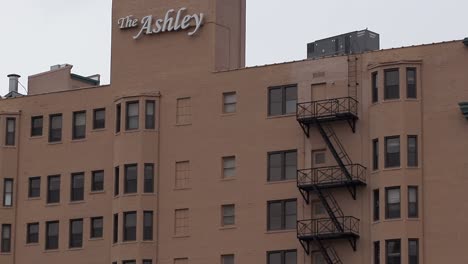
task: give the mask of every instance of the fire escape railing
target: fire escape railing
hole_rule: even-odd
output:
[[[329,218],[310,219],[306,220],[301,220],[297,222],[297,236],[302,238],[309,237],[315,237],[332,238],[336,237],[341,233],[345,233],[351,235],[359,236],[359,224],[360,220],[354,217],[350,216],[346,216],[342,217],[338,217],[337,219],[342,227],[342,231],[337,229],[333,221]]]
[[[297,183],[299,188],[303,188],[319,184],[320,188],[324,188],[328,186],[332,186],[337,185],[339,186],[344,185],[350,180],[345,174],[340,166],[328,166],[324,167],[320,167],[298,170],[298,174]],[[366,183],[365,174],[367,169],[360,164],[350,164],[345,166],[350,173],[351,177],[351,181]]]

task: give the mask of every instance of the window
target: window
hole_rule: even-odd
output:
[[[418,143],[417,136],[415,135],[411,135],[406,139],[408,139],[407,146],[407,161],[408,167],[417,167],[418,165]]]
[[[70,200],[73,201],[80,201],[84,200],[84,173],[73,173],[71,176],[71,195]]]
[[[174,260],[174,264],[188,264],[188,258],[177,258],[175,259]]]
[[[297,251],[295,250],[285,250],[281,251],[275,251],[267,252],[267,264],[296,264],[297,262]]]
[[[27,239],[26,237],[27,244],[39,243],[39,223],[30,223],[28,224],[27,225]]]
[[[7,207],[11,207],[13,202],[13,179],[4,179],[3,198],[3,206]]]
[[[385,70],[385,78],[384,83],[385,81],[384,94],[384,99],[387,100],[394,99],[398,99],[400,98],[399,93],[399,71],[400,70],[396,69]]]
[[[122,261],[122,264],[136,264],[136,261],[134,260],[126,260]]]
[[[314,168],[321,166],[326,163],[326,154],[325,150],[316,150],[312,151],[312,163]]]
[[[297,212],[296,199],[290,200],[272,201],[268,202],[268,230],[281,230],[292,229],[296,228],[296,210]]]
[[[408,256],[409,258],[408,263],[411,264],[419,264],[419,240],[417,239],[409,239],[408,242]]]
[[[327,218],[328,216],[328,214],[323,205],[320,201],[314,201],[316,202],[312,202],[312,218],[316,219],[319,218]]]
[[[378,102],[378,74],[379,73],[375,72],[373,73],[372,74],[372,101],[373,103]]]
[[[398,136],[394,136],[390,137],[386,137],[385,140],[385,166],[386,168],[393,167],[399,167],[400,165],[400,137]]]
[[[136,212],[124,212],[123,218],[124,216],[123,223],[124,227],[123,232],[123,240],[126,241],[135,241],[136,239]]]
[[[40,197],[40,193],[41,177],[32,177],[30,178],[29,179],[29,183],[28,196],[29,198],[33,198]]]
[[[374,203],[373,210],[373,220],[375,221],[379,221],[380,217],[380,194],[379,189],[375,189],[373,192],[373,205]]]
[[[235,225],[235,205],[231,204],[229,205],[222,205],[222,226],[226,226]]]
[[[58,175],[54,175],[56,176],[48,176],[48,182],[47,199],[47,203],[59,203],[60,201],[60,176]]]
[[[113,219],[113,243],[117,243],[118,241],[118,214],[114,214]]]
[[[50,120],[49,127],[49,142],[60,142],[62,139],[62,114],[53,114],[55,115],[50,115],[49,120]]]
[[[144,193],[154,193],[154,164],[152,164],[146,163],[144,169]]]
[[[408,189],[408,217],[411,218],[417,218],[418,216],[418,187],[416,186],[409,186]]]
[[[127,102],[126,107],[126,130],[134,130],[139,128],[139,103],[137,102]]]
[[[287,180],[296,179],[297,167],[297,154],[296,149],[292,151],[288,151],[272,152],[268,154],[268,181],[280,181]]]
[[[235,113],[236,111],[237,99],[236,92],[230,92],[226,93],[223,93],[223,112],[226,113]]]
[[[43,134],[43,116],[36,116],[31,118],[31,137],[40,136],[44,135]]]
[[[143,240],[153,240],[153,211],[144,211],[143,228]]]
[[[176,124],[180,125],[184,125],[191,124],[191,115],[192,117],[191,110],[191,98],[189,97],[187,98],[181,98],[177,99],[177,107],[176,120]]]
[[[142,264],[152,264],[152,260],[151,260],[146,259],[142,261]]]
[[[188,235],[189,231],[189,209],[178,209],[176,210],[175,211],[175,229],[174,231],[176,236],[183,236]]]
[[[93,238],[102,238],[103,236],[103,217],[95,217],[91,218],[91,228],[90,237]]]
[[[119,172],[119,167],[117,167],[119,166],[115,167],[114,172],[114,196],[118,196],[119,194],[120,187]]]
[[[115,129],[116,133],[119,133],[121,130],[121,104],[117,104],[116,107],[116,121],[115,125],[116,125]]]
[[[50,222],[46,222],[46,242],[45,249],[48,250],[58,249],[59,245],[59,221],[48,221]]]
[[[145,110],[145,129],[155,129],[155,101],[153,100],[148,100],[146,101]]]
[[[73,122],[72,139],[81,139],[85,138],[86,134],[86,111],[81,111],[79,112],[74,112],[73,115]]]
[[[401,242],[398,238],[394,240],[387,240],[386,243],[386,264],[401,264]]]
[[[125,173],[124,178],[125,176],[124,189],[124,193],[136,193],[137,191],[137,166],[136,164],[132,164],[130,165],[125,165]]]
[[[324,258],[322,253],[319,251],[315,251],[313,254],[313,263],[316,264],[326,264],[325,258]]]
[[[228,254],[230,255],[222,255],[221,258],[221,264],[232,264],[236,263],[234,261],[234,255],[232,254]]]
[[[417,98],[417,94],[416,77],[416,68],[407,68],[406,71],[407,90],[407,98]]]
[[[232,156],[228,157],[223,157],[223,178],[231,178],[235,176],[236,166],[236,160],[235,156]]]
[[[374,260],[373,264],[380,264],[380,241],[375,241],[374,244]]]
[[[15,138],[16,122],[16,118],[7,118],[6,121],[6,130],[5,145],[8,146],[14,146],[15,144]]]
[[[378,170],[379,168],[379,140],[374,138],[372,146],[373,164],[373,170]]]
[[[291,114],[296,112],[297,97],[297,85],[290,85],[292,86],[275,87],[269,89],[269,113],[268,111],[269,116],[275,116],[280,115]]]
[[[386,217],[387,219],[400,218],[401,214],[400,213],[400,187],[392,187],[390,188],[386,188]]]
[[[94,171],[92,172],[92,176],[91,191],[95,192],[104,190],[104,171],[102,170],[98,170],[100,171]]]
[[[93,129],[104,129],[105,127],[105,121],[106,113],[105,108],[100,108],[102,109],[94,109],[93,112]]]
[[[2,224],[1,241],[1,251],[2,253],[6,253],[11,252],[11,225],[9,224]]]
[[[73,219],[75,220],[70,220],[69,240],[69,248],[78,248],[82,247],[83,241],[83,219]]]
[[[184,161],[180,162],[176,162],[176,172],[175,187],[176,189],[180,189],[189,188],[190,184],[190,162],[188,161]]]

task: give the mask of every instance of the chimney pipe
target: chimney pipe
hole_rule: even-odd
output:
[[[9,92],[18,92],[18,85],[19,79],[21,76],[17,74],[10,74],[7,76],[9,79]]]

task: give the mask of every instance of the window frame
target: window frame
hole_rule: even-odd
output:
[[[61,189],[61,175],[49,175],[47,178],[47,196],[46,198],[47,204],[56,204],[60,203],[61,197],[61,193],[60,195]],[[57,178],[59,183],[59,186],[58,191],[56,190],[58,194],[58,198],[57,201],[51,201],[51,193],[52,191],[50,187],[51,187],[51,179],[54,179],[52,178]]]
[[[409,238],[408,241],[408,264],[419,264],[420,255],[419,248],[419,239],[415,238]],[[416,263],[412,263],[411,261],[411,257],[413,256],[410,255],[411,251],[411,242],[415,242],[416,244],[416,256],[414,256],[416,259]]]
[[[145,211],[147,210],[143,211],[143,229],[142,227],[143,232],[142,237],[143,237],[143,241],[153,241],[154,237],[154,212],[152,211]],[[151,225],[149,226],[146,225],[147,221],[147,217],[150,217],[150,221]]]
[[[72,140],[76,140],[85,139],[86,137],[86,125],[87,121],[86,114],[86,110],[81,110],[83,111],[77,111],[73,112],[72,117]],[[83,115],[84,117],[84,125],[77,126],[77,119],[79,115]],[[82,128],[83,131],[81,132],[84,134],[79,134]]]
[[[373,167],[372,167],[374,171],[380,170],[379,169],[379,140],[380,139],[376,138],[372,140],[372,161]]]
[[[236,208],[235,204],[225,204],[221,206],[221,225],[222,227],[231,226],[235,226],[236,224]],[[231,208],[229,207],[232,207],[232,215],[227,214],[227,213],[225,209]],[[226,218],[232,218],[232,223],[231,223],[228,221],[226,221]]]
[[[82,218],[80,219],[71,219],[69,222],[69,248],[82,248],[83,246],[83,234],[84,222]],[[75,222],[80,223],[81,223],[80,229],[81,227],[81,233],[74,233],[74,225],[73,225]],[[74,239],[78,238],[77,240]]]
[[[8,117],[6,118],[5,133],[5,146],[15,146],[16,144],[16,118],[14,117]],[[13,130],[12,132],[9,131],[10,123],[11,121]]]
[[[267,229],[268,231],[287,230],[292,230],[296,228],[295,224],[294,227],[287,228],[286,225],[286,216],[287,218],[286,209],[286,204],[290,202],[295,202],[296,206],[295,205],[296,213],[296,219],[295,223],[297,220],[297,199],[293,198],[294,199],[275,200],[267,202]],[[271,204],[275,204],[280,202],[281,206],[281,224],[280,222],[281,227],[278,229],[272,229],[271,226],[270,214],[271,210],[270,208]]]
[[[44,118],[41,114],[40,116],[32,116],[31,119],[31,125],[30,136],[33,137],[38,137],[43,136],[43,132]],[[36,131],[35,133],[35,129],[37,130],[40,128],[34,128],[35,120],[41,120],[40,133]]]
[[[10,253],[12,250],[12,225],[10,224],[2,224],[1,227],[1,243],[0,252],[3,253]],[[9,237],[4,237],[7,235],[5,235],[7,232],[8,236]]]
[[[407,99],[417,99],[417,82],[417,68],[415,67],[407,67],[406,70],[406,85],[407,95],[406,93]],[[414,73],[414,84],[410,84],[409,75],[408,75],[412,70]],[[415,87],[410,88],[410,85],[412,85]]]
[[[91,172],[91,192],[100,192],[104,191],[104,187],[105,177],[104,170],[96,170]],[[102,174],[102,181],[96,181],[96,176],[100,174]]]
[[[407,166],[410,167],[417,168],[419,165],[418,158],[419,160],[418,145],[418,136],[416,135],[408,135],[407,138]],[[410,140],[415,140],[415,146],[414,153],[412,152],[410,152]],[[414,163],[411,163],[410,160],[410,155],[411,155],[414,154]]]
[[[233,114],[237,112],[237,93],[236,91],[232,91],[230,92],[224,92],[222,96],[223,100],[223,109],[222,109],[224,114]],[[234,96],[235,99],[234,102],[227,102],[228,95],[229,96]],[[229,106],[234,106],[232,111],[229,111]]]
[[[123,240],[124,242],[135,241],[137,240],[137,219],[138,221],[137,212],[135,211],[128,211],[123,213]],[[135,224],[134,226],[127,226],[128,222],[127,224],[128,220],[127,217],[132,217],[130,216],[134,216]]]
[[[60,245],[60,222],[58,221],[47,221],[46,224],[46,228],[45,241],[46,239],[45,246],[45,250],[55,250],[59,249]],[[57,234],[53,236],[51,236],[49,235],[50,227],[51,224],[56,224],[57,226]],[[56,247],[52,247],[51,245],[51,241],[52,239],[56,239],[52,242],[55,242],[57,246]]]
[[[154,100],[145,100],[145,129],[152,130],[156,128],[156,101]],[[152,104],[152,114],[148,114],[149,107],[150,104]]]
[[[401,263],[402,258],[401,254],[402,255],[401,239],[388,239],[390,240],[385,240],[385,258],[386,262],[384,262],[388,264],[393,263],[389,261],[389,258],[392,256],[389,256],[389,244],[393,242],[398,242],[399,244],[399,253],[395,253],[398,254],[399,254],[399,259],[400,259],[399,263]]]
[[[372,103],[377,103],[379,100],[378,95],[379,97],[378,90],[378,71],[374,71],[376,72],[372,72],[371,77],[371,93]]]
[[[98,109],[93,109],[93,130],[104,129],[106,128],[106,108],[96,108]],[[99,112],[103,112],[105,118],[97,120],[97,113]]]
[[[281,258],[281,262],[282,264],[286,264],[286,254],[289,253],[295,253],[296,255],[296,261],[297,259],[297,250],[295,249],[290,249],[288,250],[281,250],[267,251],[266,254],[267,264],[273,264],[271,263],[270,262],[270,255],[275,254],[280,254]]]
[[[375,222],[380,221],[380,190],[378,189],[374,189],[373,192],[373,221]]]
[[[222,157],[222,178],[225,179],[232,179],[236,177],[236,156],[232,155],[234,156],[226,156]],[[227,164],[227,162],[232,161],[234,162],[234,166],[233,167],[229,167]],[[231,175],[227,175],[229,174],[225,172],[228,171],[233,171],[233,174]]]
[[[385,69],[384,72],[384,100],[398,100],[401,98],[400,91],[401,86],[400,79],[400,69],[398,68],[391,68],[389,69]],[[387,82],[387,78],[388,80],[387,74],[391,72],[397,72],[398,74],[398,86],[395,91],[397,96],[394,97],[390,95],[391,88],[396,88],[392,86],[397,86],[395,85],[388,85]]]
[[[40,176],[37,176],[33,177],[29,177],[28,182],[28,198],[40,198],[41,196],[41,178]],[[33,195],[33,190],[37,190],[32,188],[32,184],[34,180],[38,180],[39,182],[39,187],[37,189],[38,194],[37,195]]]
[[[399,186],[396,186],[392,187],[386,187],[385,190],[385,219],[400,219],[401,217],[401,187]],[[388,200],[388,195],[390,190],[398,190],[399,192],[399,202],[390,204]],[[398,204],[398,214],[399,215],[390,217],[390,205],[394,205]]]
[[[292,180],[297,179],[297,175],[295,172],[294,177],[290,178],[290,179],[286,177],[286,155],[291,153],[295,153],[296,155],[296,160],[295,158],[296,164],[296,172],[298,164],[297,160],[298,158],[297,153],[297,149],[293,149],[289,150],[279,151],[268,152],[267,155],[267,182],[278,182]],[[281,156],[281,172],[280,179],[278,180],[271,180],[271,162],[270,158],[272,155],[276,155],[278,154],[282,155]]]
[[[90,238],[92,239],[103,238],[104,232],[104,218],[101,216],[97,217],[92,217],[90,220]],[[96,227],[96,225],[95,221],[101,221],[101,227],[99,228]]]
[[[385,143],[384,150],[385,158],[384,156],[385,162],[385,168],[396,168],[401,167],[401,138],[398,134],[397,136],[389,136],[385,137],[384,143]],[[390,163],[388,155],[388,141],[392,139],[398,139],[399,143],[398,160],[398,164],[392,165],[388,163]]]
[[[53,114],[49,115],[49,133],[48,142],[51,143],[55,143],[62,142],[63,138],[62,136],[63,130],[63,114],[59,113],[57,114]],[[59,118],[60,120],[60,128],[53,129],[52,127],[53,125],[53,121],[55,118]],[[54,132],[58,134],[54,135]]]
[[[122,108],[121,103],[117,104],[115,110],[116,108],[115,114],[116,112],[115,121],[115,133],[117,134],[121,132],[121,127],[122,111],[121,112]]]
[[[27,224],[26,237],[26,244],[35,244],[39,243],[39,232],[40,226],[39,222],[32,222],[34,223],[29,223]],[[33,233],[32,234],[31,229],[33,226],[37,227],[37,233]]]
[[[298,84],[288,84],[290,85],[285,85],[268,87],[268,110],[267,112],[269,117],[291,115],[296,113],[296,106],[293,112],[287,112],[287,104],[288,100],[286,98],[286,93],[287,89],[294,88],[296,89],[296,97],[295,101],[297,106],[298,98]],[[272,114],[271,101],[271,92],[274,90],[281,90],[281,113],[279,114]]]
[[[124,167],[124,194],[133,194],[138,193],[138,164],[136,163],[132,164],[125,164]],[[128,173],[129,168],[133,168],[131,167],[135,167],[135,171],[136,175],[135,174],[135,179],[130,180],[128,179],[129,175],[129,171]],[[134,186],[134,190],[130,190],[131,185],[132,186]],[[134,184],[132,185],[128,184],[131,183],[134,182]]]
[[[14,179],[10,178],[4,178],[3,185],[3,207],[11,207],[13,206],[14,198]],[[7,185],[8,182],[11,189],[12,190],[7,190],[8,183]],[[8,201],[8,195],[9,197],[9,204]]]
[[[227,264],[231,263],[234,264],[235,262],[235,255],[233,254],[222,254],[221,257],[221,264]],[[228,261],[224,258],[232,258],[232,262],[226,262]]]
[[[118,243],[118,239],[119,221],[119,215],[120,214],[117,213],[113,214],[113,232],[112,243],[114,244]]]
[[[70,192],[70,200],[71,202],[75,202],[84,201],[85,181],[85,174],[86,173],[82,172],[71,173]],[[82,178],[82,187],[75,187],[75,178],[81,176]],[[75,191],[79,192],[77,195],[75,192]]]
[[[138,130],[139,128],[140,106],[140,104],[138,100],[134,100],[136,101],[130,101],[126,102],[125,107],[126,105],[125,114],[125,127],[126,131],[131,131]],[[130,105],[136,105],[137,113],[135,116],[130,116],[129,114]],[[130,120],[136,119],[136,126],[134,127],[130,127]]]
[[[154,163],[145,163],[144,166],[143,192],[146,193],[155,193],[155,175],[154,177],[155,172]],[[149,167],[151,169],[151,173],[148,172]]]
[[[374,241],[373,244],[373,264],[380,264],[380,251],[381,253],[380,241]]]
[[[408,210],[407,215],[408,213],[408,218],[419,218],[419,190],[418,186],[408,186],[408,194],[407,198],[408,204],[407,206]],[[410,199],[410,194],[411,190],[414,190],[415,192],[416,201],[415,202],[411,202]],[[411,213],[411,204],[414,204],[415,206],[415,214]]]
[[[115,167],[114,168],[114,197],[116,197],[120,195],[120,168],[121,167],[117,166]]]

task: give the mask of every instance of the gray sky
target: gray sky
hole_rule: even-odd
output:
[[[382,48],[387,48],[460,39],[468,37],[467,15],[468,1],[464,0],[342,0],[326,1],[304,0],[247,0],[247,66],[303,59],[306,57],[306,43],[319,39],[351,31],[368,28],[380,34]],[[0,95],[6,94],[8,89],[7,73],[19,73],[22,77],[20,81],[27,87],[27,76],[48,70],[51,65],[69,63],[74,65],[73,72],[83,75],[102,74],[103,83],[109,83],[110,56],[111,0],[83,0],[75,1],[53,0],[13,0],[0,3],[0,15],[2,23],[0,31]]]

